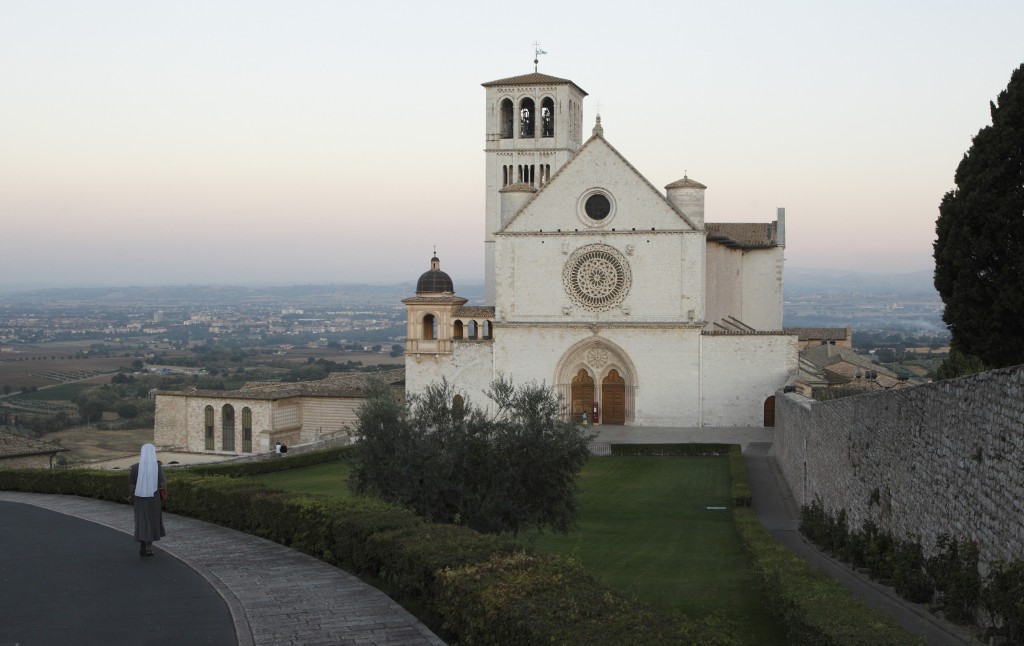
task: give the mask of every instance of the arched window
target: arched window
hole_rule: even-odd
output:
[[[477,339],[478,326],[475,320],[471,320],[468,325],[468,339]]]
[[[513,138],[513,113],[514,107],[511,99],[506,98],[500,102],[500,130],[502,138]]]
[[[422,336],[423,340],[433,340],[437,338],[437,318],[432,314],[428,314],[424,316],[422,324]]]
[[[486,340],[492,340],[492,323],[485,320],[482,324],[482,338]]]
[[[552,97],[547,97],[542,100],[541,109],[541,137],[554,137],[554,103]]]
[[[224,405],[222,412],[222,450],[227,451],[235,451],[235,413],[234,408],[230,405]]]
[[[463,322],[460,320],[456,320],[453,327],[453,339],[463,339],[464,329]]]
[[[214,425],[215,414],[214,409],[210,404],[204,408],[204,424],[205,432],[204,436],[205,442],[205,450],[215,450]]]
[[[453,398],[452,407],[452,417],[455,419],[461,419],[464,414],[464,398],[460,394],[456,394]]]
[[[248,407],[244,407],[242,411],[242,452],[252,453],[252,410]]]
[[[534,137],[535,129],[536,113],[535,102],[530,98],[524,98],[520,103],[520,138],[530,138]]]

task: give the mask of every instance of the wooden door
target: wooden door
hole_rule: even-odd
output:
[[[624,425],[626,418],[625,401],[625,381],[614,368],[604,379],[602,383],[602,420],[604,424]]]
[[[764,403],[764,427],[775,427],[775,396],[770,396]]]
[[[583,369],[581,369],[573,379],[571,387],[571,416],[574,421],[579,421],[585,413],[588,420],[591,419],[592,406],[595,399],[594,379]]]

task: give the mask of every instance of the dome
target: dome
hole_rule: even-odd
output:
[[[431,260],[431,268],[420,276],[417,282],[416,294],[433,294],[454,293],[454,288],[453,283],[449,275],[440,269],[440,261],[435,255]]]

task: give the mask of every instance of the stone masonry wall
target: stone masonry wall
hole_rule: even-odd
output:
[[[1024,365],[915,387],[872,393],[826,402],[816,402],[791,393],[777,398],[775,440],[773,451],[798,504],[807,504],[817,498],[832,511],[847,510],[851,527],[858,528],[869,517],[898,537],[918,537],[929,555],[940,532],[978,542],[982,562],[1024,557]]]

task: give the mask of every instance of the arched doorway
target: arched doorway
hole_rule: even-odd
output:
[[[636,369],[629,357],[620,347],[608,339],[597,337],[590,337],[575,344],[564,353],[555,368],[554,381],[558,394],[566,404],[566,413],[572,421],[579,422],[584,411],[590,420],[594,402],[599,404],[599,423],[625,425],[634,423],[638,382]]]
[[[765,400],[763,409],[764,425],[766,427],[775,427],[775,407],[776,401],[775,396],[770,396]]]
[[[602,400],[603,410],[601,416],[602,424],[624,425],[626,418],[626,392],[625,379],[613,368],[602,380]]]
[[[572,380],[571,389],[571,419],[575,420],[579,420],[586,416],[589,420],[593,403],[595,400],[594,380],[586,370],[581,368]]]

